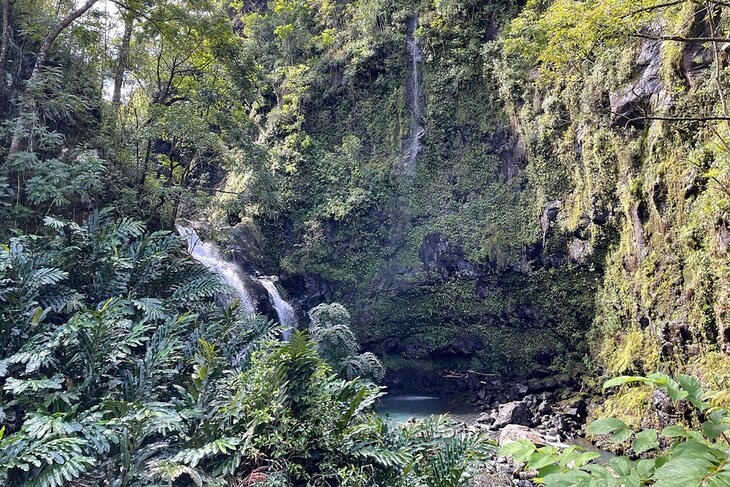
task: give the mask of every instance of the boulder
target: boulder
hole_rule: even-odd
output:
[[[483,473],[474,479],[474,487],[512,487],[512,477],[504,473]]]
[[[500,405],[498,410],[497,417],[493,426],[493,427],[498,428],[510,424],[515,424],[528,426],[532,424],[532,413],[527,403],[519,401],[512,402]]]
[[[528,440],[538,446],[544,446],[546,443],[544,437],[538,431],[522,425],[510,424],[505,426],[500,433],[498,441],[500,447],[508,443],[520,440]]]

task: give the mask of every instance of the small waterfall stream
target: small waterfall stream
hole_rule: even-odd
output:
[[[410,179],[416,176],[416,160],[422,148],[421,140],[426,131],[424,125],[422,101],[422,93],[420,77],[420,65],[422,61],[422,53],[415,36],[415,32],[418,26],[418,15],[411,15],[407,20],[406,40],[411,59],[411,75],[408,88],[408,103],[412,118],[408,136],[403,142],[403,147],[395,166],[396,175]]]
[[[246,286],[245,277],[238,267],[234,264],[223,259],[218,248],[215,244],[208,242],[202,242],[194,229],[180,225],[176,225],[179,234],[187,239],[188,251],[191,256],[210,270],[223,278],[225,282],[235,290],[236,296],[240,303],[239,305],[242,313],[246,316],[250,316],[256,314],[256,308],[253,300]]]
[[[244,274],[236,264],[226,261],[222,256],[218,247],[210,242],[203,242],[193,228],[176,225],[179,234],[187,240],[188,252],[192,257],[213,272],[221,276],[228,285],[235,290],[236,296],[240,302],[241,311],[246,317],[256,314],[256,304],[249,291],[246,281],[254,279],[264,287],[268,294],[272,306],[276,312],[280,324],[284,326],[283,338],[288,341],[292,330],[296,328],[297,322],[294,310],[290,304],[282,298],[275,284],[276,276],[253,278]]]
[[[284,339],[288,341],[292,330],[296,328],[297,322],[294,311],[290,304],[282,298],[277,288],[273,279],[269,277],[263,277],[256,280],[262,284],[269,294],[270,300],[277,314],[279,321],[279,323],[285,327],[283,334]]]

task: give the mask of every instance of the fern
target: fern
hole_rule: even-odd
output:
[[[412,462],[412,456],[405,451],[395,451],[380,447],[368,446],[364,446],[357,449],[354,453],[355,456],[363,459],[373,461],[382,466],[390,468],[403,469]]]
[[[174,286],[174,290],[171,299],[177,302],[182,302],[199,300],[202,298],[211,298],[217,294],[227,291],[227,287],[218,276],[212,275],[206,273],[181,284]]]
[[[153,477],[165,481],[170,485],[181,476],[186,475],[199,487],[203,485],[203,477],[196,469],[184,464],[175,462],[174,460],[157,460],[149,463],[148,466],[149,467]]]
[[[212,299],[227,290],[222,280],[180,253],[180,240],[167,232],[144,234],[144,225],[126,218],[118,219],[113,210],[98,210],[80,224],[55,217],[45,218],[48,236],[16,238],[0,249],[0,339],[4,346],[0,360],[2,382],[0,420],[20,427],[0,438],[0,481],[11,487],[25,486],[94,485],[142,486],[176,482],[223,486],[230,480],[263,477],[301,485],[315,478],[336,482],[347,472],[357,472],[362,481],[386,486],[424,479],[428,475],[446,478],[450,464],[466,472],[472,463],[457,463],[460,453],[475,459],[470,450],[445,445],[447,422],[428,422],[423,426],[395,429],[376,416],[374,405],[383,392],[369,381],[382,377],[382,367],[374,354],[361,353],[349,324],[349,313],[340,305],[321,306],[313,314],[312,338],[300,331],[284,344],[279,339],[281,326],[260,317],[243,317],[232,307],[218,309]]]
[[[236,448],[241,442],[241,438],[231,437],[222,437],[206,444],[201,447],[183,450],[171,458],[173,462],[186,464],[191,467],[195,467],[205,458],[217,455],[225,455],[236,450]]]
[[[63,459],[62,463],[54,463],[44,468],[35,476],[24,484],[28,487],[61,487],[78,478],[97,462],[92,458],[80,455],[76,455],[71,457]]]
[[[6,379],[3,389],[15,395],[19,395],[29,391],[34,392],[54,390],[59,390],[63,387],[64,380],[61,375],[56,375],[50,378],[30,379],[22,379],[10,378]]]
[[[139,309],[144,313],[144,318],[149,321],[162,319],[166,316],[167,310],[162,301],[158,299],[150,298],[140,298],[132,301],[133,305]]]

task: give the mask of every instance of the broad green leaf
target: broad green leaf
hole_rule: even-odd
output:
[[[668,438],[685,437],[685,438],[689,436],[687,430],[683,426],[679,425],[669,425],[662,430],[660,434],[664,437]]]
[[[627,429],[628,427],[624,422],[616,418],[602,418],[591,423],[586,430],[588,434],[593,435],[609,434],[621,429]]]
[[[542,478],[544,485],[552,487],[590,487],[597,484],[593,484],[590,473],[579,470],[573,470],[563,473],[558,473],[546,475]]]
[[[636,470],[642,479],[647,479],[651,478],[654,473],[656,469],[656,459],[642,459],[637,462],[636,466]]]
[[[550,453],[537,452],[531,456],[528,463],[529,468],[535,470],[539,470],[549,465],[554,463],[558,460],[554,455]]]
[[[665,390],[670,397],[675,401],[679,401],[688,397],[688,392],[682,389],[676,381],[666,374],[660,373],[653,373],[646,378],[650,379],[658,388]]]
[[[659,444],[657,440],[657,431],[653,429],[649,429],[636,433],[634,441],[632,447],[636,454],[640,454],[645,452],[659,447]]]
[[[640,382],[645,383],[649,382],[646,377],[638,376],[619,376],[621,377],[616,377],[609,380],[604,383],[603,388],[604,390],[610,388],[631,383]]]
[[[622,429],[624,430],[619,430],[614,433],[611,437],[611,441],[615,444],[619,444],[629,440],[633,434],[632,430],[628,429]]]
[[[684,375],[679,375],[677,379],[683,390],[687,392],[687,400],[694,406],[700,410],[703,411],[711,406],[709,403],[702,400],[704,392],[698,380],[692,376]]]
[[[595,421],[589,425],[586,431],[590,435],[611,434],[611,441],[617,444],[628,440],[633,433],[623,421],[615,418],[604,418]]]
[[[613,457],[609,462],[609,464],[614,471],[620,476],[624,476],[629,474],[631,470],[631,462],[628,458],[624,457]]]
[[[526,462],[536,450],[536,446],[528,440],[518,440],[513,442],[508,443],[499,449],[498,455],[502,457],[512,457],[518,462]]]
[[[702,431],[709,439],[713,440],[722,435],[726,431],[730,430],[730,424],[722,424],[709,421],[702,423]]]
[[[589,464],[582,469],[590,473],[593,480],[591,487],[618,487],[618,480],[610,470],[603,465],[593,464]]]
[[[699,487],[708,486],[717,487],[730,485],[730,473],[728,469],[728,463],[730,459],[725,452],[710,447],[698,441],[689,440],[674,447],[668,460],[658,468],[653,478],[660,487]]]

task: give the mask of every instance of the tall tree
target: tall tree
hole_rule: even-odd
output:
[[[60,34],[74,22],[88,11],[99,0],[88,0],[83,5],[74,10],[57,24],[45,38],[37,54],[35,64],[32,72],[27,82],[23,95],[24,99],[15,126],[9,151],[9,158],[20,152],[28,119],[33,109],[34,88],[37,81],[40,77],[49,52],[52,46]]]
[[[6,84],[5,81],[5,65],[7,61],[8,55],[10,38],[9,31],[10,0],[3,0],[2,11],[2,38],[0,41],[0,93],[4,93]]]
[[[123,35],[121,40],[115,68],[114,85],[112,99],[112,103],[114,108],[117,112],[121,104],[121,92],[125,73],[128,67],[130,50],[130,46],[134,23],[134,17],[129,13],[123,15],[125,25]]]

